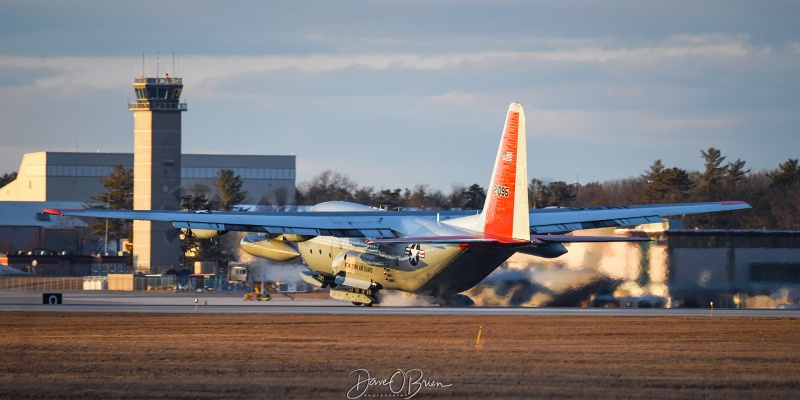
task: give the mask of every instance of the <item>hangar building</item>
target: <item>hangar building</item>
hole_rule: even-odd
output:
[[[133,153],[38,152],[25,154],[19,169],[17,179],[0,189],[0,201],[36,201],[87,202],[90,196],[95,196],[105,191],[100,180],[111,171],[113,165],[118,164],[131,169],[133,165]],[[231,169],[243,179],[243,189],[249,193],[245,202],[251,204],[285,205],[294,203],[295,183],[295,155],[230,155],[182,154],[181,159],[181,188],[186,193],[194,191],[202,185],[211,190],[208,197],[213,197],[214,189],[213,181],[219,169]]]

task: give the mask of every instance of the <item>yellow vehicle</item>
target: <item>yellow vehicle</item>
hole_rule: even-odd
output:
[[[266,301],[271,300],[271,296],[268,292],[269,286],[264,284],[263,282],[255,282],[253,288],[254,288],[253,292],[248,293],[244,295],[244,300],[253,300]]]

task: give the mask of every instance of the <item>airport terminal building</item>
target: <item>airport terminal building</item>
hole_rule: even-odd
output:
[[[118,164],[132,169],[134,157],[132,153],[37,152],[25,154],[19,169],[17,179],[0,189],[0,201],[69,202],[89,202],[89,196],[97,196],[106,190],[101,183],[102,178],[108,175],[114,165]],[[181,189],[184,194],[207,189],[209,198],[213,198],[215,191],[214,180],[219,169],[230,169],[243,180],[243,188],[248,194],[244,203],[282,206],[294,203],[296,169],[294,155],[233,155],[183,154],[179,160]],[[168,173],[169,169],[165,167],[163,173]],[[164,160],[166,166],[171,160]]]

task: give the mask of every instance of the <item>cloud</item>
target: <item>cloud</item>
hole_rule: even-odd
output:
[[[541,61],[554,62],[606,63],[612,61],[628,63],[653,62],[674,58],[702,58],[724,59],[751,56],[758,51],[747,44],[748,37],[744,35],[675,35],[660,42],[638,47],[625,46],[609,38],[598,39],[528,38],[528,42],[544,48],[522,51],[459,52],[430,55],[407,53],[368,53],[338,55],[314,54],[291,56],[207,56],[197,55],[179,56],[174,67],[169,55],[163,55],[159,64],[161,73],[174,71],[195,82],[221,81],[239,78],[249,79],[255,74],[300,72],[310,74],[342,72],[347,70],[384,72],[411,71],[417,72],[434,71],[449,71],[465,67],[485,66],[494,67],[512,64],[534,65]],[[37,80],[38,85],[48,87],[78,83],[100,88],[119,87],[127,83],[119,77],[143,73],[140,57],[38,57],[0,56],[0,67],[45,69],[55,73],[50,78]],[[156,68],[154,57],[149,57],[145,64],[144,75],[156,75]]]
[[[181,49],[173,67],[172,54],[162,53],[157,74],[174,71],[186,84],[183,97],[191,110],[184,116],[185,152],[212,150],[219,153],[297,154],[300,181],[332,167],[360,182],[382,188],[427,183],[446,190],[453,181],[471,184],[487,175],[497,138],[506,105],[517,100],[526,106],[530,134],[542,148],[554,149],[537,154],[538,159],[561,169],[564,158],[590,161],[599,179],[627,176],[602,164],[608,154],[643,155],[642,171],[653,159],[652,146],[705,148],[708,141],[734,137],[743,144],[753,140],[753,131],[782,138],[797,122],[797,67],[800,41],[777,40],[735,24],[730,29],[692,13],[626,5],[583,5],[594,15],[585,19],[575,15],[574,5],[513,3],[516,14],[493,4],[417,4],[425,13],[390,3],[365,8],[366,17],[350,15],[354,2],[342,5],[312,4],[323,14],[308,16],[285,4],[270,4],[268,12],[246,14],[260,7],[252,2],[239,10],[187,8],[185,17],[206,28],[202,32],[176,21],[185,31],[160,30],[182,6],[171,3],[159,9],[169,16],[148,17],[130,7],[131,17],[117,15],[93,25],[86,23],[109,9],[105,6],[79,8],[83,15],[64,27],[52,13],[40,26],[16,23],[8,15],[0,16],[8,40],[0,42],[0,135],[22,146],[70,148],[76,139],[102,150],[129,149],[130,117],[123,101],[133,98],[132,77],[142,74],[157,75],[155,58],[149,53],[143,69],[139,49],[162,45]],[[90,37],[137,25],[134,44]],[[798,142],[789,136],[790,143],[770,149],[760,142],[764,160]],[[9,157],[5,170],[15,169],[21,156]],[[571,180],[572,168],[562,177],[548,171],[555,179]],[[99,28],[107,21],[116,25],[107,32]],[[430,170],[444,171],[430,179]],[[496,23],[488,16],[505,17]],[[230,135],[241,140],[219,140]],[[731,15],[747,14],[736,8]],[[59,9],[70,14],[72,6]]]

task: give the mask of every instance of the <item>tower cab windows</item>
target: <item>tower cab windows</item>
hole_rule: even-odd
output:
[[[160,100],[179,100],[182,92],[182,88],[171,85],[155,85],[141,88],[135,88],[135,91],[137,100],[145,101]]]

